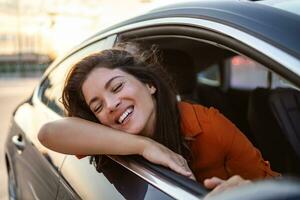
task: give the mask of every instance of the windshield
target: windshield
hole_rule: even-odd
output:
[[[300,1],[298,0],[266,0],[264,1],[260,1],[256,2],[259,3],[274,7],[280,9],[290,12],[295,14],[300,15]]]

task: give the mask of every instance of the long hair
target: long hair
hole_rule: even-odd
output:
[[[86,57],[81,60],[72,67],[65,82],[62,95],[62,101],[65,108],[67,116],[73,116],[95,122],[100,123],[88,106],[83,96],[82,89],[83,82],[85,81],[93,69],[103,67],[110,69],[115,69],[117,68],[133,76],[143,83],[153,85],[156,89],[154,96],[156,100],[156,126],[152,139],[164,145],[173,151],[187,158],[188,155],[180,128],[180,117],[177,105],[176,95],[176,91],[171,79],[165,70],[159,63],[156,49],[152,47],[149,51],[142,50],[135,45],[129,44],[131,45],[120,45],[112,49],[104,50],[98,53],[93,54]],[[97,170],[101,170],[101,155],[95,155],[91,157],[91,161],[96,165]]]

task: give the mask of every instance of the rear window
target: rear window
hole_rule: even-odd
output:
[[[197,74],[197,79],[198,83],[199,83],[212,86],[220,86],[221,84],[220,70],[218,65],[216,64],[215,64],[211,66],[202,71]]]
[[[232,88],[241,89],[253,89],[258,87],[267,88],[269,87],[268,78],[268,70],[262,65],[247,57],[238,55],[231,58],[229,64],[230,64],[231,76],[230,84]]]

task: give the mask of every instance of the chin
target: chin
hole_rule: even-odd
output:
[[[126,130],[128,131],[124,131],[130,134],[137,135],[141,135],[141,131],[130,130]]]
[[[125,132],[130,133],[128,134],[138,135],[142,135],[142,130],[144,129],[138,128],[130,128],[126,130],[122,130]]]

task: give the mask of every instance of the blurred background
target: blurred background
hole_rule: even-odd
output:
[[[142,13],[154,8],[172,2],[176,0],[69,0],[0,0],[0,182],[0,200],[7,200],[7,177],[4,162],[4,151],[3,146],[10,123],[10,118],[15,107],[29,96],[40,79],[44,71],[47,67],[56,57],[61,55],[68,51],[74,46],[82,41],[94,33],[118,22]]]
[[[0,0],[0,20],[1,24],[0,29],[0,77],[15,76],[23,77],[30,76],[38,76],[47,66],[51,61],[68,50],[73,46],[81,41],[93,33],[124,19],[128,18],[146,11],[158,5],[170,2],[171,0],[129,0],[123,1],[109,0],[23,0]]]

